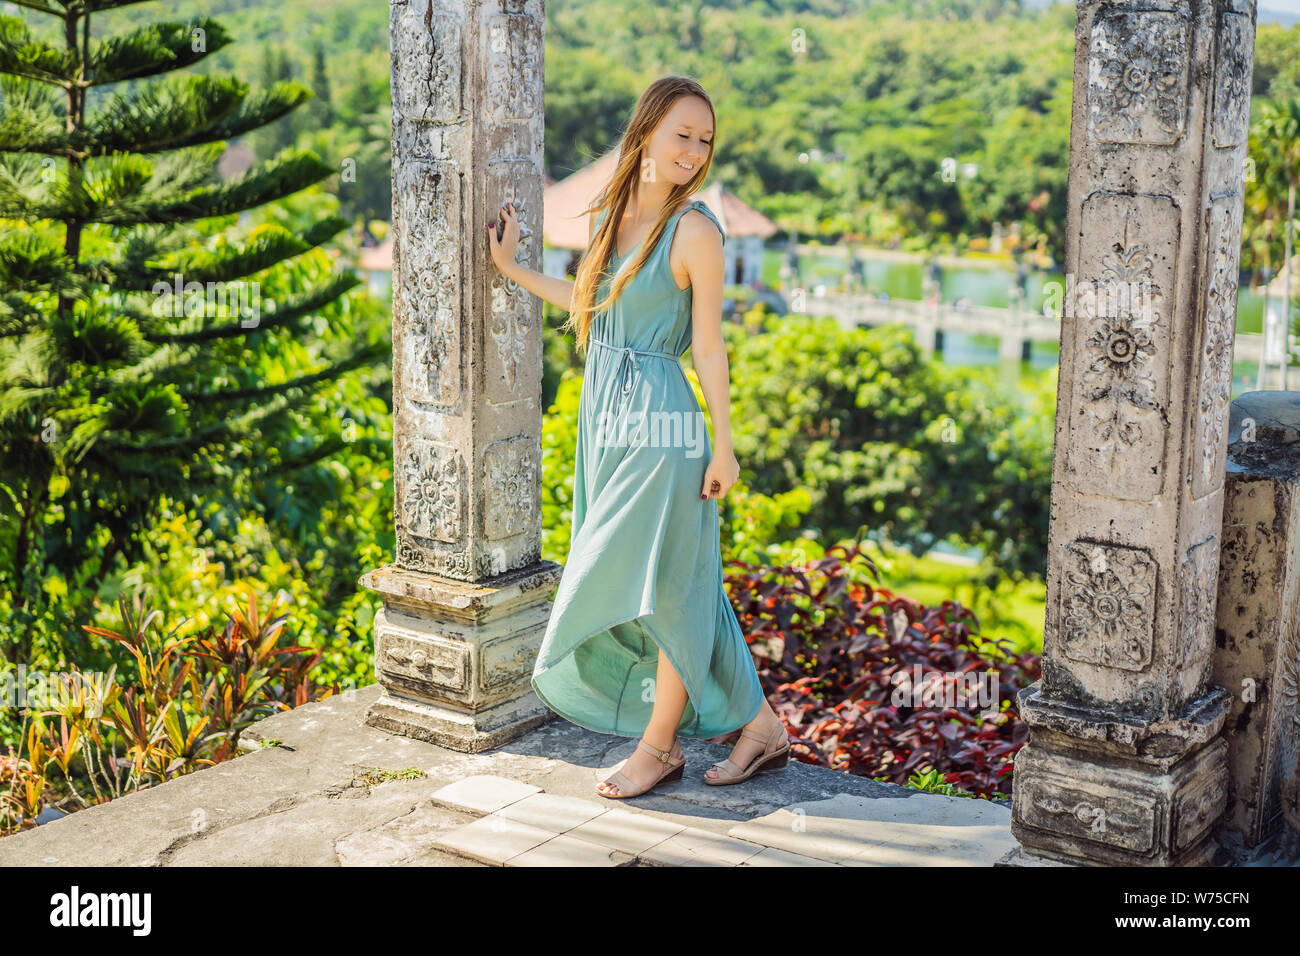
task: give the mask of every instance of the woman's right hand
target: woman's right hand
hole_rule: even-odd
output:
[[[515,263],[515,256],[520,236],[520,230],[515,216],[513,203],[508,203],[499,210],[505,224],[501,240],[497,239],[497,222],[493,221],[487,225],[491,255],[498,268],[505,274]]]

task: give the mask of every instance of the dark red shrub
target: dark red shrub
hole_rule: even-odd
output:
[[[1028,739],[1028,729],[1019,717],[1014,693],[1038,678],[1039,655],[1014,655],[1003,642],[981,637],[975,613],[953,600],[931,608],[870,583],[867,572],[879,583],[876,566],[857,544],[832,548],[823,559],[802,566],[762,567],[732,561],[726,573],[733,606],[754,658],[766,696],[792,736],[792,756],[802,761],[902,784],[915,772],[928,768],[941,772],[945,782],[982,796],[1010,795],[1012,757]],[[974,692],[982,681],[983,697]]]

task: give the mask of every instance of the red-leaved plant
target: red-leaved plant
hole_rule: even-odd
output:
[[[806,762],[904,785],[915,771],[940,771],[944,782],[981,797],[1010,796],[1013,754],[1028,740],[1028,728],[1019,718],[1015,692],[1038,678],[1039,655],[1014,655],[1003,642],[981,637],[975,613],[953,600],[932,608],[869,583],[864,570],[880,581],[874,562],[857,545],[832,547],[823,558],[805,565],[762,567],[731,561],[727,573],[733,607],[751,650],[766,697],[793,739],[791,757]],[[986,681],[983,699],[972,693],[974,679]],[[990,707],[989,693],[997,685]]]

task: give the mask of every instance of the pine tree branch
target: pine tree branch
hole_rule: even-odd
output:
[[[312,91],[299,83],[277,82],[271,89],[247,92],[233,109],[213,122],[191,124],[193,128],[173,130],[168,138],[132,139],[137,133],[117,131],[101,135],[94,130],[77,133],[66,132],[65,124],[51,120],[50,109],[22,108],[16,107],[0,116],[0,152],[27,152],[54,155],[77,153],[87,156],[102,156],[117,150],[128,149],[132,152],[152,153],[209,143],[227,141],[279,119],[312,97]],[[159,107],[150,106],[155,113]]]
[[[0,288],[9,291],[38,291],[57,282],[68,273],[68,261],[64,251],[55,235],[31,229],[6,234],[0,233]]]
[[[152,2],[152,0],[58,0],[64,7],[71,8],[75,6],[79,6],[88,12],[96,12],[106,10],[117,9],[143,2]]]
[[[49,184],[24,183],[16,179],[4,165],[0,165],[0,218],[68,220],[123,226],[225,216],[281,199],[335,173],[311,150],[288,149],[271,161],[253,167],[246,175],[225,183],[185,190],[163,190],[153,175],[154,168],[143,155],[117,154],[85,167],[83,179],[73,185],[63,178]],[[193,149],[222,151],[219,143]]]
[[[269,464],[259,467],[255,464],[243,470],[248,479],[254,481],[266,478],[290,475],[323,459],[330,457],[348,447],[354,451],[360,448],[372,448],[376,453],[377,460],[392,459],[392,440],[376,437],[364,436],[349,442],[339,438],[332,438],[303,453],[273,464]]]
[[[180,148],[193,138],[195,132],[212,126],[237,109],[248,90],[247,86],[234,78],[189,75],[151,83],[129,95],[116,94],[88,125],[83,135],[77,138],[77,148],[88,155],[102,155],[116,151],[149,153]]]
[[[234,41],[219,22],[202,15],[185,23],[177,21],[158,22],[141,27],[130,33],[101,41],[93,46],[87,71],[87,84],[93,86],[140,78],[187,67],[209,56]],[[204,41],[200,50],[194,50],[193,35],[194,30],[203,30]]]
[[[218,140],[229,140],[279,119],[313,96],[311,90],[300,84],[291,82],[277,82],[269,89],[250,92],[243,100],[237,109],[217,123],[205,129],[193,131],[192,135],[179,141],[178,145],[191,145]]]
[[[270,313],[262,312],[255,330],[263,331],[284,326],[302,317],[313,313],[362,281],[358,276],[351,272],[333,274],[327,282],[316,286],[304,293],[290,298],[287,304]],[[146,341],[161,343],[174,343],[197,342],[248,335],[255,329],[244,326],[239,319],[232,322],[191,332],[167,333],[147,332],[143,335]],[[143,319],[152,317],[137,312],[136,315]]]
[[[337,437],[321,443],[307,451],[280,462],[267,464],[264,459],[255,458],[228,460],[222,464],[236,465],[245,479],[253,482],[269,478],[290,475],[321,460],[332,456],[346,447],[352,449],[354,453],[360,449],[368,449],[376,461],[391,460],[393,447],[391,438],[362,436],[349,443]],[[210,471],[204,471],[207,481],[216,482],[221,477]]]
[[[216,180],[215,170],[226,145],[220,141],[182,148],[153,156],[151,160],[153,175],[147,186],[145,197],[162,196],[183,196]],[[159,223],[135,224],[153,229],[160,234],[168,234],[158,229]],[[112,162],[107,158],[98,158],[97,163]],[[168,223],[174,228],[176,223]]]
[[[169,381],[168,374],[193,366],[195,356],[201,352],[197,346],[184,346],[168,345],[156,350],[143,359],[130,366],[112,370],[103,380],[113,388],[95,382],[89,390],[96,396],[110,394],[112,390],[155,381]]]
[[[331,216],[315,224],[305,237],[300,238],[285,230],[274,233],[264,232],[246,244],[217,252],[204,249],[188,250],[174,259],[168,266],[147,267],[139,259],[125,258],[120,264],[105,261],[100,264],[111,272],[113,288],[122,291],[152,291],[158,283],[172,284],[179,272],[183,282],[220,283],[228,282],[262,271],[319,245],[347,227],[348,221],[339,216]]]
[[[71,142],[66,130],[66,97],[56,89],[26,77],[0,74],[0,152],[32,151],[60,155],[68,151]]]
[[[33,304],[23,294],[12,292],[0,293],[0,338],[9,338],[29,334],[42,323],[46,314]]]
[[[302,376],[281,384],[259,388],[201,391],[181,389],[180,394],[192,406],[233,401],[257,400],[295,388],[305,388],[322,381],[328,381],[355,368],[387,359],[391,354],[391,348],[384,343],[374,343],[361,346],[351,354],[318,372]]]
[[[254,480],[267,477],[288,475],[332,456],[349,447],[349,443],[338,437],[334,437],[319,443],[306,451],[272,464],[245,472],[248,478]]]
[[[41,0],[9,0],[18,5],[37,11],[53,15],[61,19],[65,16],[63,11],[49,5]]]
[[[311,393],[306,391],[277,394],[266,404],[237,417],[223,419],[202,428],[190,430],[186,434],[153,440],[147,443],[134,443],[105,439],[103,443],[105,449],[144,452],[168,449],[188,455],[193,455],[211,441],[219,439],[234,441],[246,437],[249,430],[258,423],[272,416],[302,404],[311,397]]]
[[[160,155],[153,160],[130,153],[117,153],[85,162],[75,182],[61,169],[53,177],[43,174],[34,156],[17,155],[8,163],[0,163],[0,216],[31,221],[47,219],[56,221],[103,222],[132,226],[177,224],[157,216],[158,209],[205,190],[225,145],[212,143]]]
[[[17,75],[64,88],[71,86],[76,65],[76,52],[65,49],[60,49],[34,38],[23,21],[15,17],[0,15],[0,72]]]
[[[243,176],[222,184],[196,190],[182,199],[166,199],[146,211],[150,221],[169,221],[227,215],[266,204],[302,190],[307,186],[333,175],[335,171],[324,163],[314,151],[290,149],[273,159],[253,167]]]

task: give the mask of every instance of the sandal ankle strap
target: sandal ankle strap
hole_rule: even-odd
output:
[[[675,738],[672,745],[666,750],[660,750],[650,745],[643,738],[638,741],[638,746],[650,753],[658,760],[665,765],[671,762],[672,751],[677,745],[678,741]]]
[[[773,740],[777,735],[777,726],[773,726],[769,732],[765,734],[754,731],[747,727],[742,729],[741,736],[746,737],[764,745],[765,749]],[[784,724],[783,722],[779,726],[783,738],[788,737]]]

